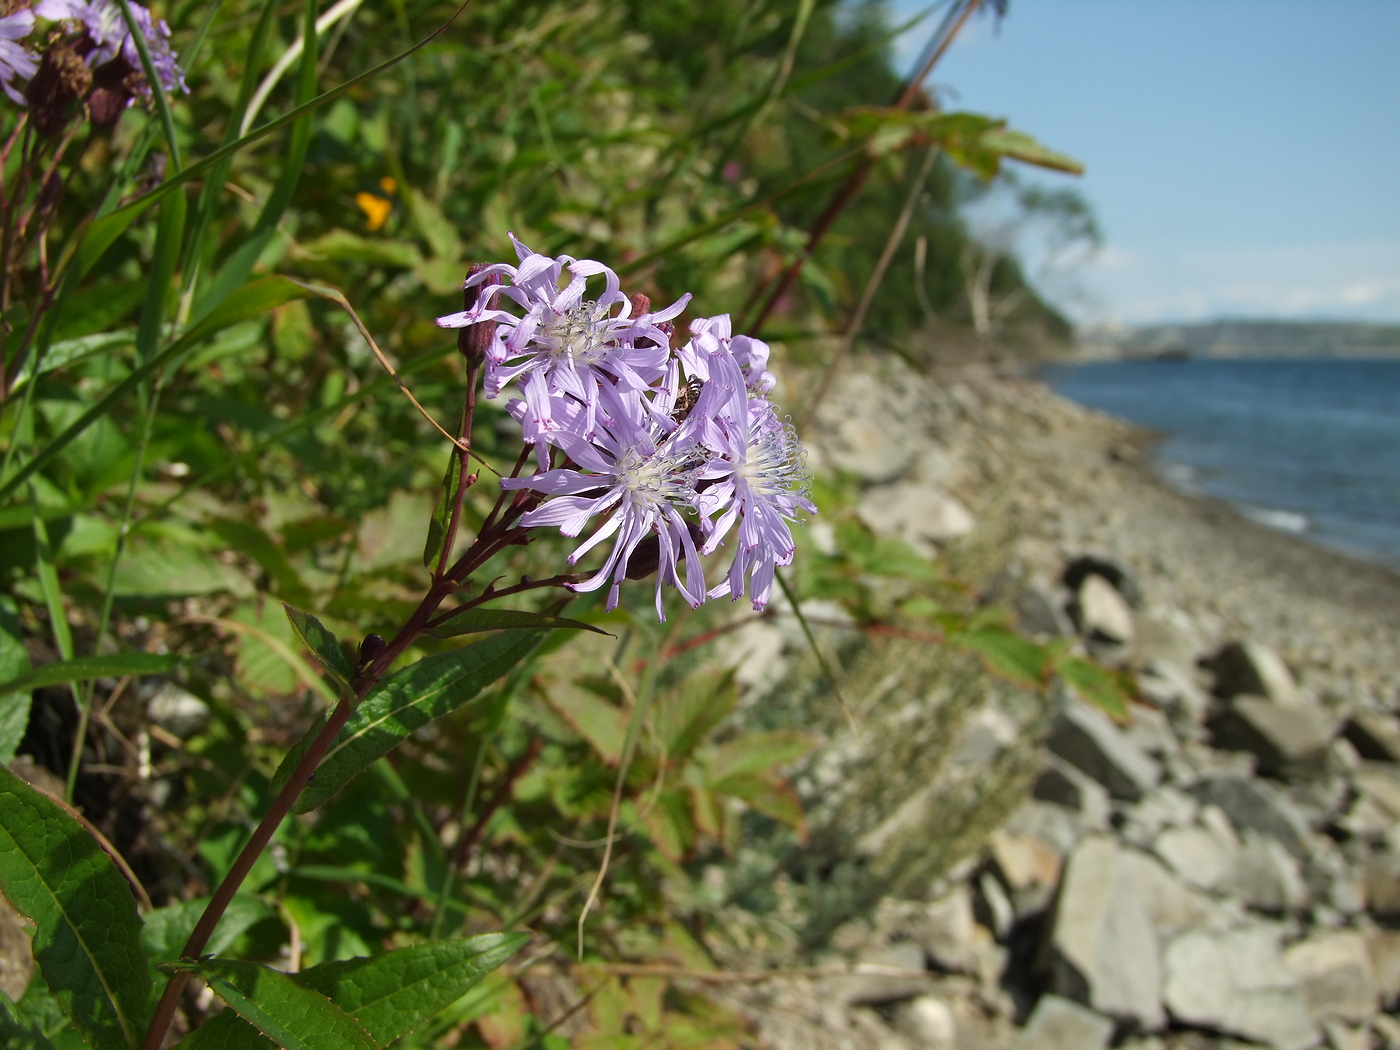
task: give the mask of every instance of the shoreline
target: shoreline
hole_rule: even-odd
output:
[[[1020,551],[1045,572],[1084,552],[1120,560],[1142,580],[1146,604],[1172,608],[1197,621],[1201,638],[1248,637],[1280,650],[1310,692],[1385,708],[1400,707],[1400,642],[1392,630],[1400,611],[1400,574],[1388,566],[1328,548],[1253,520],[1223,499],[1180,491],[1162,476],[1150,459],[1160,434],[1063,398],[1038,378],[989,371],[972,386],[996,410],[1006,459],[1026,477],[1012,498],[1021,530]]]
[[[1062,398],[1028,371],[995,363],[960,363],[919,372],[896,358],[864,355],[853,358],[808,439],[817,468],[837,467],[861,475],[874,499],[908,485],[948,494],[979,522],[1009,514],[1017,558],[1028,575],[1053,588],[1069,562],[1086,554],[1109,559],[1129,570],[1141,583],[1143,611],[1152,618],[1186,624],[1204,657],[1208,646],[1233,638],[1259,640],[1281,653],[1307,692],[1326,704],[1353,703],[1367,708],[1400,710],[1400,642],[1393,627],[1400,618],[1400,573],[1255,522],[1221,499],[1182,492],[1159,474],[1150,460],[1157,433]]]

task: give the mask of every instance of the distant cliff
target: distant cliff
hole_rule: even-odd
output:
[[[1400,326],[1358,323],[1222,320],[1204,323],[1159,325],[1114,329],[1098,329],[1081,334],[1080,349],[1082,356],[1097,358],[1199,357],[1265,357],[1310,358],[1327,357],[1350,358],[1400,357]]]

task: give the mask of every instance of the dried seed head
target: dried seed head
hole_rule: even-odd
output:
[[[116,58],[97,67],[93,72],[94,91],[87,102],[94,131],[109,131],[114,128],[122,114],[130,104],[141,78],[120,53]]]
[[[93,83],[93,74],[74,49],[66,45],[59,45],[50,48],[42,57],[38,68],[24,91],[31,111],[31,121],[36,133],[45,138],[55,138],[67,124],[72,103],[86,95]]]

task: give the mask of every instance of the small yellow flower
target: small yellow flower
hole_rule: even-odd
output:
[[[396,192],[397,182],[391,176],[383,176],[377,183],[386,196],[363,191],[356,193],[354,200],[358,207],[365,213],[368,230],[375,233],[384,226],[392,210],[393,204],[388,198]]]

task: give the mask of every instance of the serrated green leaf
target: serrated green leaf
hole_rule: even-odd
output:
[[[1109,671],[1082,658],[1067,656],[1056,662],[1055,670],[1084,700],[1095,705],[1116,719],[1128,718],[1128,702],[1131,698],[1131,692]]]
[[[536,631],[508,631],[476,644],[429,656],[389,677],[365,697],[318,767],[314,777],[295,805],[295,812],[306,812],[324,803],[375,760],[383,756],[421,726],[462,706],[531,653],[544,635]]]
[[[89,833],[60,806],[6,770],[0,768],[0,892],[21,913],[37,925],[32,951],[42,973],[59,1004],[95,1050],[124,1050],[137,1044],[149,1021],[155,977],[140,945],[140,921],[129,885]]]
[[[662,855],[674,863],[679,863],[695,844],[696,830],[689,792],[672,789],[659,792],[645,817],[644,825],[653,844]]]
[[[593,749],[607,764],[615,766],[621,761],[628,733],[628,713],[591,692],[568,683],[549,691],[546,698],[549,704]]]
[[[150,911],[145,917],[140,937],[142,948],[150,959],[157,962],[176,960],[209,902],[208,896]],[[237,894],[232,898],[204,950],[205,954],[220,955],[229,950],[237,939],[253,925],[275,914],[275,910],[261,899],[250,894]]]
[[[166,968],[191,972],[203,978],[213,992],[234,1011],[284,1050],[377,1050],[376,1044],[356,1021],[322,994],[295,981],[287,975],[251,962],[232,960],[205,959],[164,964]]]
[[[689,675],[679,687],[657,698],[654,705],[654,724],[668,758],[674,760],[688,756],[707,734],[735,709],[739,691],[731,671],[719,674]]]
[[[960,643],[972,649],[982,657],[989,670],[1020,685],[1036,688],[1044,684],[1049,662],[1049,655],[1045,647],[1008,630],[985,629],[954,636]]]
[[[446,638],[468,634],[507,629],[574,629],[585,630],[605,635],[609,633],[594,625],[578,620],[527,611],[476,608],[464,610],[453,615],[435,627],[429,632],[433,637]]]
[[[39,1026],[24,1016],[4,992],[0,990],[0,1045],[9,1050],[54,1050],[53,1044],[43,1033]]]
[[[0,684],[0,694],[103,677],[158,674],[169,671],[181,663],[181,658],[172,654],[158,654],[134,652],[81,657],[50,663],[16,676]]]
[[[196,1030],[175,1045],[174,1050],[277,1050],[277,1045],[262,1034],[233,1010],[226,1009],[209,1018]]]
[[[423,558],[424,567],[431,568],[441,558],[452,513],[458,502],[462,471],[462,462],[455,450],[450,456],[434,510],[429,523]]]
[[[715,791],[741,799],[756,811],[793,828],[805,835],[805,819],[800,802],[791,788],[787,785],[756,774],[738,774],[712,786]]]
[[[7,681],[13,680],[29,670],[30,662],[25,648],[16,603],[8,596],[0,596],[0,680]],[[28,690],[22,688],[16,691],[0,690],[0,766],[6,766],[13,759],[15,752],[27,729],[32,699]]]
[[[55,1050],[88,1050],[88,1045],[65,1014],[45,982],[42,974],[36,970],[33,975],[27,988],[16,1004],[21,1017],[37,1028],[54,1046]]]
[[[1027,134],[1006,128],[997,128],[988,131],[981,136],[980,145],[989,152],[1038,166],[1077,175],[1084,173],[1084,167],[1081,163],[1065,154],[1049,149]]]
[[[406,1034],[456,1000],[511,957],[531,938],[528,933],[498,933],[403,948],[373,957],[323,963],[294,976],[296,981],[321,993],[360,1023],[375,1042],[383,1046]]]
[[[336,636],[313,615],[299,610],[283,603],[284,609],[293,629],[320,664],[348,690],[352,687],[353,671],[345,657]]]
[[[734,776],[768,773],[799,758],[814,746],[813,739],[798,732],[789,730],[747,733],[730,740],[719,747],[708,764],[711,783],[717,785]]]

